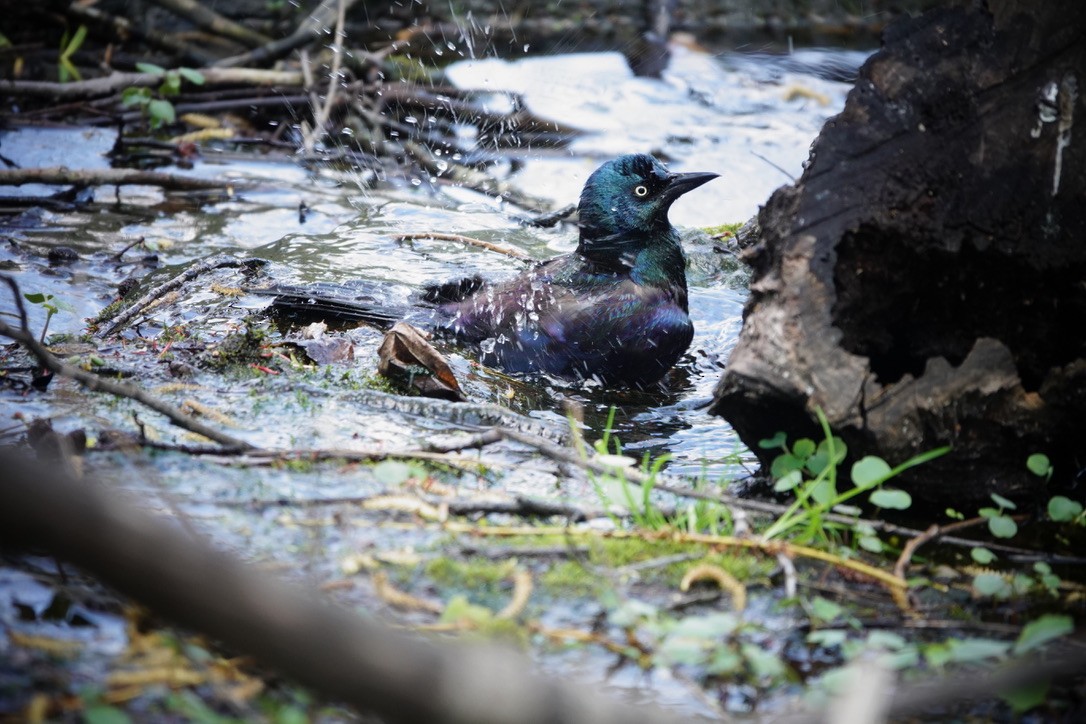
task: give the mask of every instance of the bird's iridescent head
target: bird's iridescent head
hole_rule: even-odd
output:
[[[593,240],[613,239],[617,237],[635,239],[669,230],[668,211],[672,203],[681,195],[717,177],[715,173],[671,173],[653,156],[645,154],[631,154],[619,157],[604,164],[589,177],[581,194],[579,208],[582,246],[590,246]]]

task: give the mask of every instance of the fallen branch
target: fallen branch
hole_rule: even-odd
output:
[[[303,147],[306,154],[311,154],[316,144],[325,134],[325,127],[329,119],[331,111],[336,102],[336,96],[339,85],[339,76],[343,52],[343,45],[346,39],[344,31],[346,0],[337,0],[337,15],[334,36],[332,63],[329,74],[328,90],[323,103],[316,103],[316,94],[311,91],[313,99],[311,113],[313,117],[313,124],[312,128],[307,129],[303,121]]]
[[[246,53],[220,60],[215,65],[221,68],[256,65],[281,58],[293,51],[328,34],[329,28],[333,26],[339,10],[339,0],[322,0],[321,4],[298,27],[290,36],[267,43]],[[344,0],[342,4],[344,12],[358,2],[358,0]]]
[[[204,273],[221,268],[246,266],[256,263],[256,260],[247,260],[217,256],[208,259],[201,263],[189,267],[182,273],[148,291],[144,296],[129,305],[122,313],[115,317],[110,325],[105,331],[98,333],[99,338],[105,338],[117,332],[156,301],[169,292],[180,287]]]
[[[91,169],[72,169],[65,167],[51,167],[47,168],[0,169],[0,186],[18,186],[31,183],[54,185],[105,186],[138,185],[157,186],[165,189],[190,191],[203,190],[226,190],[246,184],[240,182],[209,178],[201,178],[160,172],[115,168]]]
[[[188,20],[203,29],[220,36],[234,40],[248,47],[257,47],[270,42],[269,38],[261,34],[235,22],[206,7],[195,0],[150,0],[155,4]]]
[[[15,96],[27,96],[50,97],[58,99],[82,99],[106,96],[131,87],[154,87],[160,85],[163,79],[161,73],[113,73],[107,76],[80,81],[65,83],[42,81],[24,81],[0,80],[0,93]],[[293,71],[278,71],[248,68],[228,68],[212,67],[197,69],[204,79],[204,87],[221,85],[302,86],[302,73]]]
[[[934,524],[917,536],[911,539],[904,547],[895,565],[894,574],[900,577],[904,577],[909,563],[918,548],[925,543],[938,538],[950,532],[977,526],[986,522],[987,518],[978,517],[941,526]],[[983,545],[978,540],[975,545]]]

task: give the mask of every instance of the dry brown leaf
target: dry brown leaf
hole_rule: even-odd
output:
[[[426,339],[422,332],[406,322],[399,322],[386,334],[378,351],[379,359],[378,370],[379,374],[415,388],[424,396],[459,401],[465,399],[451,369],[443,357]]]

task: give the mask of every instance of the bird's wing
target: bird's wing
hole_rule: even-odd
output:
[[[514,371],[541,371],[566,376],[611,378],[614,370],[622,377],[638,378],[663,366],[664,372],[688,346],[693,331],[688,317],[669,289],[639,285],[623,275],[584,273],[559,266],[524,275],[502,285],[489,288],[457,305],[448,328],[462,339],[479,344],[483,352],[483,362]]]

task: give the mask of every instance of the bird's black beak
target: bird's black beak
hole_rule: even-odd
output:
[[[668,201],[673,201],[682,195],[718,177],[719,174],[708,172],[697,172],[693,173],[675,173],[669,174],[663,194]]]

